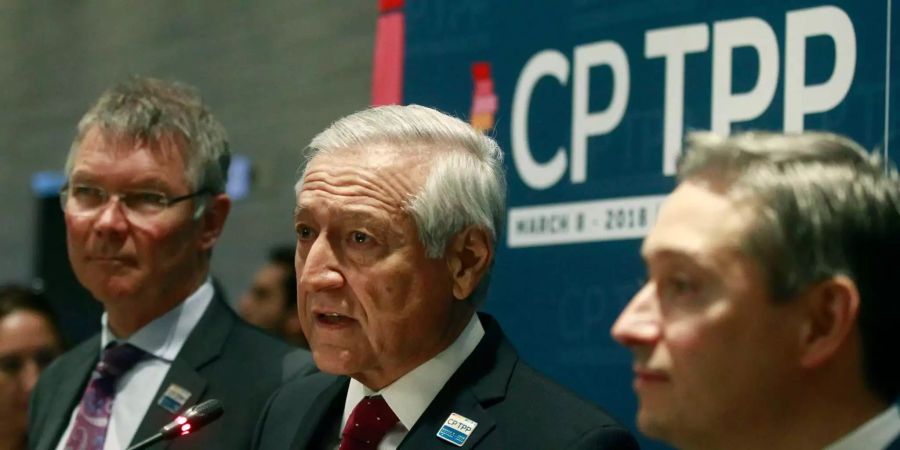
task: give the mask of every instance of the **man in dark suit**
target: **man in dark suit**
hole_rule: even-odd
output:
[[[68,256],[78,280],[104,305],[101,333],[67,353],[44,372],[33,394],[29,414],[29,448],[40,450],[67,449],[122,449],[152,435],[186,408],[205,399],[220,399],[226,411],[221,419],[168,445],[159,443],[154,448],[192,448],[245,449],[249,445],[253,426],[266,399],[292,372],[303,371],[305,355],[251,327],[234,315],[209,277],[209,257],[231,207],[224,189],[229,159],[225,130],[206,108],[194,90],[181,84],[146,78],[134,78],[106,90],[81,121],[66,164],[67,182],[60,195],[67,231]]]
[[[299,316],[316,364],[324,373],[294,380],[273,396],[259,425],[253,447],[261,449],[336,449],[519,448],[542,449],[583,448],[636,449],[635,440],[604,412],[542,376],[522,362],[492,317],[475,313],[485,296],[504,209],[502,153],[495,142],[461,121],[431,109],[413,105],[376,107],[345,117],[314,138],[305,155],[302,178],[297,185],[296,229]],[[306,392],[322,391],[312,398]]]
[[[813,132],[801,134],[747,133],[724,139],[708,133],[692,134],[678,168],[679,185],[661,207],[657,221],[642,245],[649,280],[624,309],[611,331],[614,338],[634,352],[635,389],[641,402],[636,420],[642,432],[684,449],[846,450],[900,448],[900,411],[895,403],[900,392],[900,360],[896,346],[900,311],[895,281],[900,280],[900,266],[895,260],[900,252],[900,179],[892,167],[846,138],[829,133]]]

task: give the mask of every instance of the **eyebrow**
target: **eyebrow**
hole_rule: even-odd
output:
[[[340,221],[355,221],[362,222],[373,227],[384,228],[379,220],[381,215],[388,216],[388,212],[380,211],[382,214],[373,213],[354,209],[345,209],[340,212]],[[311,214],[309,209],[298,204],[294,209],[294,218],[295,222],[300,216]]]
[[[174,189],[157,176],[144,174],[136,177],[128,181],[128,186],[126,190],[147,189],[162,191],[170,191]],[[99,177],[96,173],[80,169],[75,171],[69,176],[70,182],[80,182],[97,183]]]

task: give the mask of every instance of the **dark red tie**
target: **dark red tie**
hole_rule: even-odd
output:
[[[385,435],[399,420],[386,402],[381,396],[364,397],[353,410],[344,428],[339,450],[375,450]]]

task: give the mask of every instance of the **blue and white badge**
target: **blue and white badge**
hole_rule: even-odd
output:
[[[191,392],[173,382],[165,391],[158,401],[158,405],[172,413],[177,413],[191,396]]]
[[[455,413],[451,413],[436,435],[438,437],[459,447],[463,446],[476,427],[478,423]]]

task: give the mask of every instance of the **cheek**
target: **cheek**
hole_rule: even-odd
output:
[[[68,216],[65,216],[65,222],[67,243],[70,250],[80,250],[80,246],[89,234],[90,226],[85,220],[74,219]]]
[[[735,372],[744,370],[738,366],[748,357],[747,348],[742,348],[739,336],[735,335],[741,331],[731,328],[734,326],[724,323],[693,323],[672,329],[666,340],[668,349],[671,355],[673,370],[682,383],[684,388],[699,399],[709,392],[727,390],[732,382],[743,375]]]
[[[171,265],[180,262],[179,255],[190,253],[193,249],[192,245],[195,241],[191,228],[188,224],[180,227],[162,227],[150,229],[136,229],[130,234],[138,254],[146,255],[143,260],[152,264]]]

